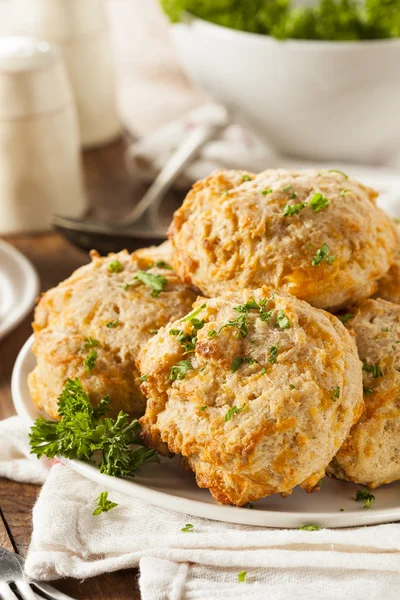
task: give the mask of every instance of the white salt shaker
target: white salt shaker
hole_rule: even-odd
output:
[[[57,50],[47,43],[31,38],[9,36],[0,39],[0,234],[22,232],[35,232],[50,229],[52,214],[57,213],[75,217],[83,216],[86,209],[86,201],[83,189],[81,173],[79,135],[73,99],[65,69]]]
[[[76,102],[82,145],[87,148],[103,145],[117,138],[122,131],[117,112],[112,58],[104,2],[103,0],[14,0],[14,30],[19,33],[44,39],[56,46],[60,51],[65,63]]]

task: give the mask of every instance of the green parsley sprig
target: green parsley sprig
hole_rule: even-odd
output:
[[[97,508],[93,511],[92,515],[98,515],[102,513],[103,512],[107,512],[113,508],[117,507],[119,505],[118,504],[109,500],[108,499],[108,491],[105,491],[100,493],[96,500],[98,504]]]
[[[312,260],[312,264],[313,266],[317,266],[321,264],[322,262],[326,262],[329,266],[330,265],[336,260],[336,256],[334,255],[330,255],[330,251],[328,246],[325,242],[321,247],[322,248],[318,249],[315,255]]]
[[[154,462],[156,458],[156,452],[143,447],[139,434],[140,430],[140,424],[136,419],[129,422],[128,415],[121,411],[115,420],[105,416],[110,409],[111,402],[109,396],[105,396],[95,409],[91,403],[79,380],[68,379],[64,388],[58,399],[58,411],[61,419],[57,421],[47,420],[41,416],[37,418],[29,433],[31,453],[50,458],[60,455],[70,459],[77,459],[89,462],[96,452],[100,452],[102,458],[100,466],[100,472],[110,475],[120,477],[131,476],[146,462]]]
[[[371,507],[372,503],[375,499],[375,496],[368,491],[369,490],[357,490],[355,500],[357,501],[361,501],[365,502],[363,508],[369,510]]]

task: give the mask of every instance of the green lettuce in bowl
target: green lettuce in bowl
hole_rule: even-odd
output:
[[[185,12],[210,22],[236,30],[268,35],[280,39],[295,39],[341,41],[351,41],[395,38],[400,37],[400,0],[320,0],[312,7],[295,7],[291,0],[161,0],[162,7],[172,22],[179,22]]]

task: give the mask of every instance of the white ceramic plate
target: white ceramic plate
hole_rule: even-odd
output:
[[[21,322],[31,309],[39,292],[39,282],[37,274],[30,262],[18,251],[10,245],[5,242],[0,240],[0,339],[2,338]]]
[[[308,496],[302,489],[296,489],[290,497],[284,499],[277,495],[262,500],[254,504],[254,508],[250,509],[219,505],[212,498],[208,491],[197,487],[193,476],[180,469],[177,459],[162,459],[160,464],[146,465],[133,480],[120,479],[101,474],[96,467],[79,461],[62,459],[64,463],[82,475],[100,484],[107,490],[115,490],[162,508],[210,519],[234,523],[256,526],[295,528],[308,524],[317,524],[323,527],[343,527],[390,522],[400,520],[400,482],[383,487],[375,492],[376,499],[371,510],[365,510],[362,503],[355,501],[356,491],[360,486],[324,478],[320,492]],[[28,428],[39,414],[30,397],[26,377],[35,365],[35,358],[31,351],[32,337],[23,347],[17,359],[12,376],[12,392],[15,408]]]

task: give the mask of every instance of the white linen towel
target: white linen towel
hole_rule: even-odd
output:
[[[26,563],[27,574],[33,578],[47,580],[62,577],[88,578],[102,573],[135,566],[140,566],[140,587],[143,600],[293,600],[340,600],[350,598],[354,600],[397,600],[399,596],[400,576],[400,523],[340,530],[326,529],[319,531],[280,530],[247,527],[211,521],[157,508],[110,490],[108,498],[119,505],[108,512],[93,517],[96,496],[104,489],[57,462],[50,470],[33,511],[33,535]],[[45,477],[46,471],[37,459],[29,456],[29,447],[22,423],[15,417],[0,423],[0,475],[27,481],[29,472],[36,483]],[[181,530],[188,523],[193,524],[193,532],[184,534]],[[246,571],[246,582],[238,582],[238,573]]]
[[[186,189],[196,181],[204,178],[217,169],[239,169],[257,172],[279,166],[281,159],[265,141],[258,137],[236,114],[234,122],[230,122],[226,110],[220,105],[208,103],[186,114],[180,119],[169,123],[154,132],[135,142],[127,149],[126,158],[127,167],[131,172],[133,177],[137,177],[149,183],[153,181],[155,177],[182,142],[190,129],[201,124],[228,124],[217,137],[206,144],[200,151],[198,156],[189,166],[177,181],[176,186]]]

